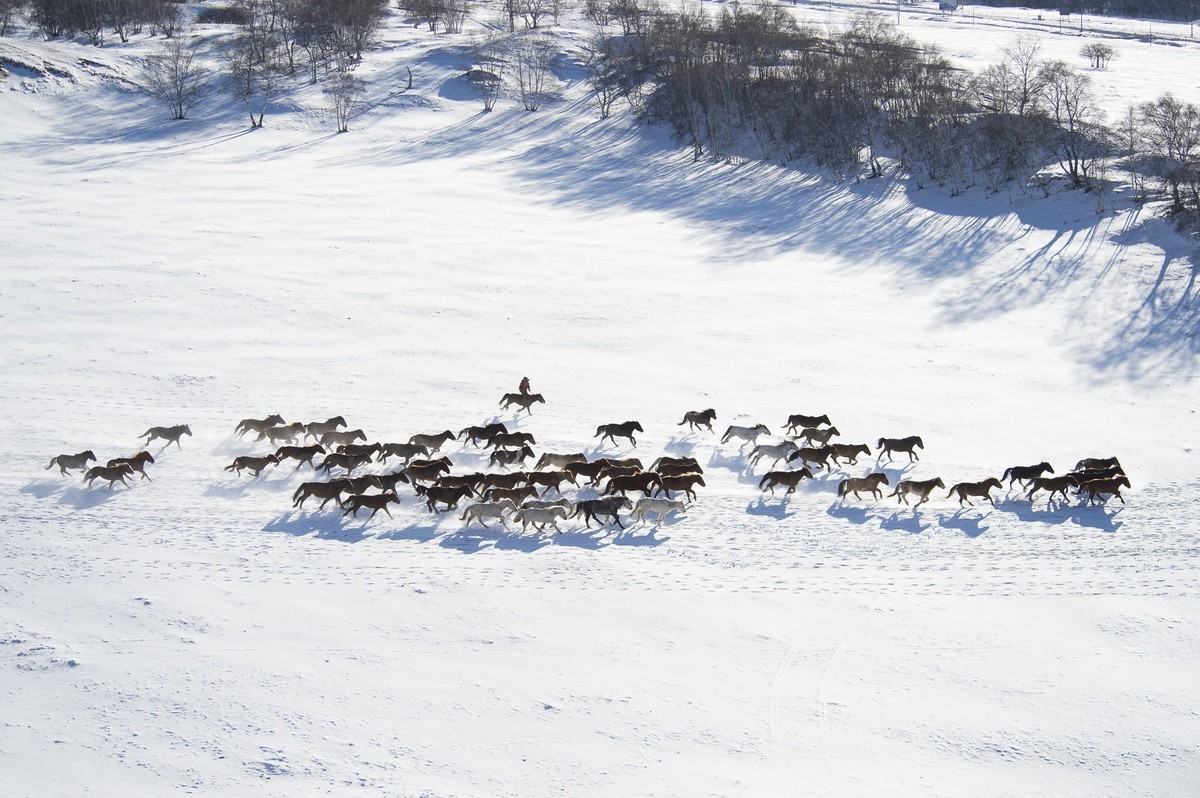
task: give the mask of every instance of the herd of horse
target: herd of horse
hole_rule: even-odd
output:
[[[584,525],[613,523],[624,530],[622,511],[629,511],[625,519],[645,523],[651,515],[661,522],[672,513],[683,513],[705,483],[703,466],[694,458],[662,455],[646,466],[639,457],[590,457],[584,453],[541,453],[532,469],[525,470],[537,444],[533,435],[498,422],[439,432],[414,434],[405,442],[369,442],[363,429],[350,429],[342,415],[311,423],[286,422],[280,414],[243,419],[234,427],[234,436],[271,444],[274,452],[237,456],[223,470],[257,479],[266,469],[294,462],[294,471],[306,466],[327,478],[303,482],[292,495],[292,509],[302,509],[308,499],[319,500],[318,512],[332,502],[347,517],[369,509],[368,522],[381,512],[391,518],[390,505],[401,503],[401,484],[432,513],[453,511],[464,505],[460,519],[466,525],[517,522],[523,529],[562,531],[559,521],[582,519]],[[1070,490],[1088,504],[1103,503],[1131,485],[1115,458],[1083,458],[1071,471],[1057,476],[1048,462],[1008,468],[1001,477],[954,483],[949,489],[940,477],[898,480],[894,487],[884,470],[843,478],[837,485],[837,501],[895,499],[916,508],[929,501],[937,488],[946,489],[962,508],[982,499],[996,506],[991,491],[1019,488],[1030,502],[1043,491],[1049,502],[1068,502]],[[772,432],[765,424],[727,427],[719,445],[737,443],[747,473],[769,460],[771,468],[757,481],[760,492],[786,488],[784,499],[823,468],[828,475],[873,453],[869,444],[834,441],[841,434],[827,415],[789,415],[781,443],[757,443]],[[97,458],[91,450],[55,457],[47,468],[58,466],[62,475],[80,469],[89,488],[97,480],[107,481],[109,490],[137,474],[148,481],[146,466],[155,460],[147,450],[89,467]],[[874,466],[903,454],[916,463],[925,444],[919,435],[878,439]],[[453,440],[477,450],[476,461],[486,452],[488,470],[454,473],[455,461],[440,451]],[[621,439],[636,448],[635,433],[645,432],[638,420],[599,425],[593,436],[601,445]],[[141,437],[181,448],[180,437],[193,434],[187,425],[149,428]],[[677,426],[689,425],[689,434],[714,430],[715,410],[689,411]],[[538,394],[505,394],[501,407],[517,406],[532,415],[531,405],[546,401]],[[354,474],[361,469],[385,464],[393,457],[403,464],[389,472]]]

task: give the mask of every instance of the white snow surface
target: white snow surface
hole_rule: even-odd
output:
[[[1197,294],[1188,241],[1117,192],[1099,215],[1089,194],[917,190],[896,177],[840,185],[771,163],[693,163],[662,130],[594,117],[575,49],[588,30],[573,16],[558,30],[560,100],[531,115],[509,99],[485,115],[464,80],[469,36],[435,36],[395,15],[360,69],[372,92],[348,134],[334,135],[317,88],[300,86],[275,103],[257,132],[220,97],[176,123],[134,90],[137,60],[157,44],[145,37],[100,48],[23,37],[0,39],[0,88],[0,628],[0,792],[7,796],[316,795],[463,796],[1190,795],[1200,781],[1200,525],[1197,510]],[[232,434],[237,420],[274,413],[305,422],[340,414],[378,441],[502,420],[537,436],[537,451],[697,456],[708,481],[684,515],[623,530],[568,522],[562,535],[463,525],[456,514],[429,515],[405,485],[393,519],[291,509],[291,494],[309,471],[268,470],[256,481],[222,471],[234,456],[269,450]],[[739,447],[717,442],[726,425],[766,423],[776,442],[789,413],[829,414],[847,443],[921,434],[920,462],[882,464],[889,475],[961,482],[1047,459],[1060,474],[1084,456],[1119,456],[1133,483],[1125,505],[1052,507],[1000,491],[997,506],[960,507],[942,491],[915,512],[890,500],[837,502],[837,481],[871,470],[866,460],[804,486],[789,500],[762,495]],[[901,29],[978,69],[1023,31],[1039,30],[1047,54],[1077,62],[1081,40],[1109,37],[1119,57],[1095,78],[1110,114],[1167,90],[1197,103],[1200,48],[1183,26],[1089,18],[1083,39],[1028,11],[972,8],[948,18],[926,4],[901,8]],[[148,426],[190,423],[181,447],[152,445],[151,480],[111,491],[44,468],[51,457],[92,448],[102,460],[135,453]],[[528,416],[496,408],[525,374],[547,399]],[[633,418],[646,428],[635,446],[597,446],[596,426]],[[815,24],[839,24],[866,3],[796,5]],[[717,436],[676,426],[686,410],[717,409]],[[449,444],[458,472],[484,464],[473,447]]]

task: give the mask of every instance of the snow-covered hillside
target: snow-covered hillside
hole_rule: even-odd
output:
[[[587,26],[573,16],[557,31],[559,100],[533,115],[508,99],[487,115],[465,80],[471,35],[437,36],[392,17],[361,67],[370,101],[342,136],[323,113],[319,88],[296,86],[253,132],[230,100],[215,97],[189,120],[174,123],[134,89],[137,61],[155,42],[105,46],[0,38],[9,75],[0,85],[0,453],[7,466],[0,478],[0,792],[6,795],[864,795],[1185,795],[1200,781],[1200,701],[1194,673],[1200,647],[1196,289],[1188,244],[1152,213],[1114,195],[1101,215],[1083,192],[948,196],[891,179],[837,184],[772,163],[696,163],[661,130],[637,126],[625,111],[598,121],[577,63]],[[238,420],[277,412],[290,422],[341,416],[377,441],[500,420],[536,436],[536,452],[697,457],[707,482],[684,514],[622,530],[567,521],[562,535],[463,524],[458,513],[430,515],[406,485],[390,520],[291,506],[308,469],[268,469],[257,481],[223,471],[233,457],[269,449],[232,433]],[[920,434],[920,462],[880,463],[891,478],[970,481],[1047,459],[1060,474],[1085,456],[1119,456],[1132,482],[1125,506],[1050,505],[999,490],[996,504],[962,508],[942,490],[916,511],[887,499],[838,502],[837,482],[872,470],[873,456],[804,484],[791,499],[761,493],[743,447],[718,442],[727,425],[767,424],[776,443],[789,413],[829,414],[846,443]],[[1096,79],[1112,112],[1166,90],[1197,102],[1200,48],[1183,26],[1141,40],[1140,22],[1088,19],[1121,53]],[[946,18],[927,5],[901,8],[901,29],[978,69],[1023,31],[1043,29],[1046,53],[1076,60],[1080,42],[1032,12],[977,8]],[[101,460],[135,453],[148,427],[188,423],[181,447],[152,444],[151,480],[110,491],[45,468],[52,456],[92,449]],[[547,402],[519,415],[496,404],[526,374]],[[797,4],[794,14],[837,25],[866,3]],[[637,446],[598,444],[597,425],[638,419]],[[481,451],[455,441],[445,449],[461,473],[487,466]],[[716,409],[716,435],[677,425],[687,410]]]

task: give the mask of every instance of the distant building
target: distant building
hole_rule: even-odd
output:
[[[958,6],[958,0],[938,0],[939,10],[946,12],[953,12],[957,10]]]

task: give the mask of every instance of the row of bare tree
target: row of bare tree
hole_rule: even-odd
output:
[[[1142,196],[1150,180],[1171,199],[1173,213],[1193,230],[1200,215],[1200,108],[1167,95],[1129,108],[1125,117],[1111,125],[1105,120],[1088,75],[1061,61],[1044,59],[1035,38],[1022,38],[1005,51],[1004,59],[976,74],[952,66],[934,47],[915,43],[878,14],[860,14],[841,32],[827,33],[802,26],[781,6],[727,6],[714,16],[695,6],[667,12],[650,0],[622,0],[623,17],[597,17],[596,22],[620,22],[622,35],[598,34],[593,42],[588,74],[602,118],[618,100],[626,100],[645,121],[670,124],[698,159],[746,155],[783,161],[809,159],[837,176],[881,175],[890,157],[921,186],[931,182],[956,194],[975,184],[996,191],[1008,185],[1034,183],[1049,191],[1050,177],[1057,170],[1075,187],[1095,191],[1102,204],[1109,164],[1119,161]],[[1084,47],[1080,54],[1096,68],[1104,68],[1113,55],[1111,47]]]

